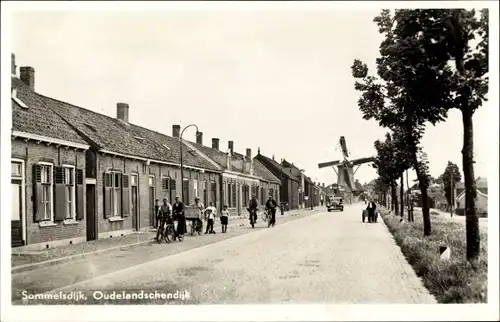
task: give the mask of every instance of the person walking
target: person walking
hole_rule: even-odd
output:
[[[272,225],[274,227],[276,219],[276,210],[277,204],[275,200],[273,198],[272,194],[270,194],[269,197],[268,201],[266,203],[266,208],[271,214],[271,220],[268,225],[269,228]]]
[[[205,234],[211,233],[209,234],[215,234],[214,227],[214,223],[216,215],[216,210],[211,201],[209,204],[209,205],[210,206],[205,209],[205,216],[207,220],[207,225]]]
[[[375,214],[376,210],[376,205],[371,198],[366,209],[368,213],[368,222],[371,223],[376,222]]]
[[[158,229],[160,218],[160,209],[161,207],[159,199],[156,199],[155,202],[155,217],[154,228],[157,229]]]
[[[198,208],[199,210],[199,217],[196,221],[197,224],[200,232],[203,231],[203,225],[202,214],[204,213],[205,209],[204,205],[201,202],[199,198],[200,197],[195,197],[195,202],[194,206]]]
[[[181,200],[180,202],[180,196],[176,196],[174,204],[172,206],[173,219],[177,221],[178,225],[177,223],[176,237],[183,236],[186,230],[185,208],[185,206]]]
[[[228,218],[229,216],[228,206],[226,205],[225,204],[221,213],[220,219],[222,228],[222,233],[227,233]]]

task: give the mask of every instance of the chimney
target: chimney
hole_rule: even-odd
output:
[[[322,186],[325,187],[325,183],[323,183]]]
[[[128,123],[129,121],[129,105],[126,103],[117,103],[117,119],[126,122],[124,123]]]
[[[15,54],[11,53],[11,74],[15,76],[16,76],[17,67],[16,65],[15,58]]]
[[[172,136],[175,138],[179,138],[180,136],[180,129],[181,129],[180,125],[173,125],[172,128]]]
[[[233,154],[234,148],[234,142],[232,141],[228,141],[228,148],[231,152],[231,154]]]
[[[258,155],[260,155],[260,147],[258,147]]]
[[[196,143],[202,145],[203,145],[203,134],[202,132],[198,132],[197,130],[196,135]]]
[[[230,170],[231,168],[231,155],[228,151],[228,153],[226,153],[226,166],[227,170]]]
[[[217,138],[212,138],[212,148],[216,150],[219,150],[219,139]]]
[[[252,175],[253,175],[254,171],[253,166],[253,160],[251,150],[252,149],[248,148],[246,150],[246,156],[244,160],[244,168],[246,172]]]
[[[21,81],[31,88],[33,90],[34,90],[35,84],[35,71],[33,67],[25,66],[24,67],[20,67],[20,77]]]

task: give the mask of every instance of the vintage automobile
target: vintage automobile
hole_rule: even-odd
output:
[[[343,201],[341,197],[329,197],[327,200],[326,205],[328,213],[329,212],[333,210],[338,210],[343,211],[344,207],[343,205]]]

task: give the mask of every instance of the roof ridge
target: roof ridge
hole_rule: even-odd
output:
[[[35,92],[35,94],[44,98],[52,100],[61,103],[66,104],[72,107],[87,111],[100,116],[105,117],[112,120],[116,122],[121,120],[110,116],[90,109],[70,103],[53,97],[51,97]],[[168,135],[158,131],[159,130],[150,129],[138,124],[129,122],[128,121],[128,125],[136,126],[136,127],[149,131],[155,132],[155,133],[175,139],[174,137]]]

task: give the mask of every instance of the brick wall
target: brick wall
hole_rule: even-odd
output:
[[[152,227],[154,223],[154,207],[156,199],[162,202],[163,198],[167,198],[170,203],[173,203],[176,195],[181,195],[181,177],[180,168],[168,165],[152,163],[146,167],[144,162],[108,155],[99,155],[98,160],[97,183],[97,206],[96,214],[98,218],[98,233],[127,229],[134,229],[132,220],[133,216],[124,217],[122,221],[110,221],[109,218],[104,218],[104,201],[103,194],[104,190],[103,186],[104,172],[112,169],[121,171],[126,174],[136,174],[138,179],[138,197],[139,225],[138,229],[146,229]],[[194,204],[194,179],[198,180],[198,191],[202,202],[203,198],[202,184],[203,180],[207,180],[207,184],[212,181],[216,183],[216,201],[220,199],[219,190],[219,175],[217,174],[197,171],[185,168],[183,172],[189,183],[189,204]],[[170,189],[164,190],[162,184],[162,178],[170,178],[171,181],[175,181],[175,190]],[[151,187],[149,177],[153,177],[153,184]],[[209,192],[208,197],[209,201],[212,201],[212,196]],[[150,197],[150,189],[152,190],[153,198]]]
[[[74,165],[76,169],[85,169],[85,153],[81,150],[67,149],[53,145],[48,146],[43,143],[37,144],[33,141],[26,142],[23,140],[12,140],[11,157],[24,160],[25,172],[25,222],[22,224],[26,226],[26,245],[80,237],[86,238],[86,222],[85,218],[79,221],[75,224],[64,224],[64,222],[55,222],[55,226],[41,227],[39,223],[35,221],[34,206],[34,188],[33,168],[36,163],[41,162],[50,162],[53,166],[68,165]],[[85,188],[84,193],[83,200],[85,200]]]

